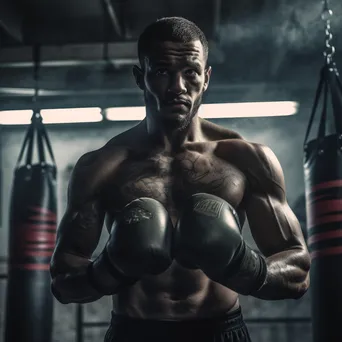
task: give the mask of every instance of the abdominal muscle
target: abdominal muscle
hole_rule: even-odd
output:
[[[239,305],[237,293],[219,284],[212,281],[199,269],[191,270],[181,267],[175,260],[166,272],[160,275],[156,276],[149,275],[145,276],[135,284],[123,290],[118,294],[113,297],[113,309],[114,313],[135,318],[163,320],[182,320],[198,318],[208,318],[218,316],[230,311],[237,309]]]

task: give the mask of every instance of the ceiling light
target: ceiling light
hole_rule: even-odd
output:
[[[0,111],[0,124],[5,125],[17,125],[28,124],[30,123],[33,112],[32,110],[10,110],[8,111]]]
[[[97,122],[102,121],[103,117],[100,108],[94,107],[89,108],[74,108],[52,109],[42,109],[40,112],[43,119],[43,123],[47,124],[68,123],[82,123]],[[32,110],[14,110],[12,111],[0,111],[0,124],[5,125],[15,125],[28,124],[30,123],[33,112]]]
[[[257,102],[233,103],[203,104],[200,108],[198,113],[200,117],[207,119],[226,118],[260,117],[285,116],[293,115],[297,113],[299,105],[297,102],[287,101],[280,101],[276,102]],[[106,109],[105,112],[106,118],[111,121],[138,121],[144,119],[145,115],[145,107],[141,106],[142,107],[114,107]]]
[[[89,108],[74,108],[52,109],[42,109],[40,112],[42,116],[44,124],[67,123],[81,123],[100,122],[103,118],[101,112],[101,108],[93,107]]]
[[[277,116],[287,116],[297,114],[299,106],[298,102],[284,101],[277,102],[261,102],[229,103],[203,104],[199,110],[199,116],[206,119],[227,118],[266,117]],[[40,111],[45,124],[81,123],[100,122],[103,118],[100,107],[91,107],[89,108],[73,108],[51,109],[43,109]],[[138,107],[114,107],[105,109],[106,118],[111,121],[139,121],[144,119],[146,110],[144,106]],[[5,125],[26,125],[30,123],[33,112],[32,110],[12,110],[8,111],[0,111],[0,124]]]

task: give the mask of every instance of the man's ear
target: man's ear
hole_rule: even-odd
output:
[[[204,91],[206,91],[209,85],[212,69],[211,66],[210,67],[209,65],[205,71],[205,78],[204,87]]]
[[[136,65],[134,65],[133,68],[133,73],[137,86],[142,90],[144,90],[144,75],[142,69]]]

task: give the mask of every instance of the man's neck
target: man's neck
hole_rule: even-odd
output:
[[[167,152],[173,153],[178,151],[182,149],[186,143],[191,142],[197,142],[203,140],[203,134],[201,128],[201,119],[196,115],[195,115],[189,125],[184,128],[178,127],[173,127],[171,128],[166,125],[161,125],[157,123],[152,119],[147,117],[144,120],[145,127],[148,135],[155,144],[160,146]]]

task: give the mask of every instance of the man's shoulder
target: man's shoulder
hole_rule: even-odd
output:
[[[138,130],[137,125],[117,135],[111,139],[100,148],[92,151],[90,151],[81,156],[76,164],[75,168],[80,170],[85,171],[92,173],[99,173],[110,170],[111,171],[119,166],[127,157],[130,151],[134,146],[138,144]]]
[[[124,159],[124,149],[111,145],[110,147],[106,145],[103,147],[86,153],[81,156],[76,163],[72,172],[70,180],[68,193],[72,197],[74,205],[78,205],[79,203],[83,203],[83,201],[99,194],[103,188],[107,185],[109,180],[113,177],[120,164]]]
[[[279,161],[275,154],[270,147],[263,144],[248,141],[241,139],[229,139],[222,142],[221,155],[226,154],[227,160],[232,161],[238,168],[242,170],[253,187],[260,188],[260,186],[270,188],[274,188],[274,184],[279,189],[285,189],[283,171]]]
[[[235,138],[222,140],[222,144],[231,152],[234,151],[249,163],[250,162],[257,164],[266,160],[268,157],[275,156],[271,148],[263,144],[249,141],[241,137]]]
[[[264,155],[269,155],[273,154],[272,150],[267,146],[259,143],[253,142],[247,140],[239,133],[233,130],[229,129],[208,121],[203,119],[202,123],[202,127],[204,132],[209,138],[209,140],[215,141],[225,149],[228,149],[230,154],[233,149],[239,153],[243,152],[245,158],[263,158]]]
[[[77,162],[75,167],[79,169],[99,169],[103,166],[107,167],[111,164],[120,162],[124,158],[126,149],[124,145],[117,144],[112,140],[106,144],[98,149],[87,152],[81,156]]]
[[[243,139],[243,137],[238,133],[237,132],[219,125],[204,119],[201,119],[201,124],[202,130],[204,133],[209,139],[209,140],[218,141],[230,139]]]
[[[105,179],[110,173],[111,175],[125,159],[127,155],[127,147],[123,144],[121,144],[113,138],[103,146],[97,149],[87,152],[80,157],[76,163],[74,169],[73,173],[77,178],[90,180],[91,179]]]
[[[281,169],[280,164],[275,154],[270,147],[260,143],[253,142],[240,138],[234,138],[232,139],[225,139],[220,141],[218,145],[218,150],[221,158],[233,161],[237,165],[243,169],[251,171],[257,175],[268,174],[274,171],[279,172]]]

